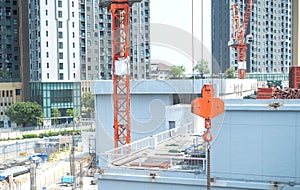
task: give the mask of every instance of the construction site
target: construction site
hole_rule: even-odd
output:
[[[111,11],[113,27],[113,81],[103,81],[95,82],[93,87],[95,96],[96,116],[96,146],[97,166],[99,170],[94,176],[98,181],[99,189],[128,189],[192,189],[288,189],[293,190],[300,189],[299,114],[299,95],[298,36],[299,19],[298,14],[299,5],[297,1],[293,1],[293,64],[290,69],[289,76],[289,86],[283,88],[273,84],[268,87],[258,86],[257,80],[247,79],[247,48],[255,39],[256,33],[247,34],[248,28],[254,10],[259,10],[261,6],[274,5],[271,1],[256,2],[251,0],[245,1],[233,1],[231,8],[231,21],[232,33],[227,41],[229,47],[236,51],[237,59],[237,79],[216,79],[212,78],[183,80],[143,81],[130,81],[125,60],[129,57],[128,44],[128,17],[130,6],[140,1],[112,0],[114,1],[100,1],[100,6],[106,7]],[[120,72],[122,67],[124,72]]]
[[[143,0],[100,0],[96,5],[108,11],[111,16],[112,76],[112,80],[97,80],[92,83],[92,89],[95,105],[95,120],[91,124],[72,127],[53,132],[52,129],[40,129],[35,131],[35,138],[26,140],[17,140],[29,132],[1,131],[1,139],[18,139],[11,141],[0,141],[1,158],[0,167],[0,190],[44,190],[53,189],[116,190],[121,188],[125,190],[172,190],[205,190],[248,190],[252,189],[263,190],[300,190],[300,89],[299,12],[300,5],[297,0],[293,0],[293,14],[292,64],[288,69],[288,81],[263,81],[253,78],[247,78],[249,67],[249,45],[255,42],[257,34],[249,32],[254,11],[258,10],[262,4],[273,4],[268,0],[230,1],[230,24],[231,32],[228,39],[223,39],[235,56],[236,77],[213,74],[202,74],[200,78],[195,77],[158,80],[132,80],[130,73],[130,37],[131,8]],[[258,69],[255,65],[250,70]],[[194,55],[194,43],[192,49]]]

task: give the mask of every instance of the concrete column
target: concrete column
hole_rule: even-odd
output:
[[[30,166],[30,190],[37,190],[36,185],[36,167],[35,163],[32,163]]]

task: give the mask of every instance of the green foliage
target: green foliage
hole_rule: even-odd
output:
[[[179,152],[181,151],[172,149],[167,152],[171,153],[181,153]]]
[[[94,96],[91,92],[87,92],[83,94],[81,99],[81,103],[83,107],[83,111],[86,112],[90,114],[90,113],[94,113],[95,109],[94,106]]]
[[[235,69],[233,68],[228,68],[226,71],[226,78],[235,78],[234,73],[235,75]]]
[[[183,66],[172,66],[170,69],[170,73],[172,76],[172,78],[176,78],[176,79],[180,78],[184,78],[185,67]]]
[[[36,121],[36,118],[40,116],[42,112],[42,108],[38,103],[34,102],[17,102],[9,107],[6,111],[6,115],[13,121],[18,125],[22,124],[31,123]]]
[[[23,139],[36,138],[38,138],[38,135],[36,134],[24,134],[22,135]]]
[[[37,119],[37,126],[43,126],[43,119],[44,119],[43,115],[44,115],[42,111],[41,114]]]
[[[209,74],[210,72],[208,65],[208,61],[202,59],[201,61],[198,61],[194,68],[193,68],[196,73],[197,74],[201,74],[201,75],[205,74]]]
[[[70,116],[72,119],[73,117],[73,123],[75,124],[79,122],[80,120],[80,112],[72,109],[67,109],[66,111],[69,117]]]
[[[58,108],[54,108],[53,110],[52,108],[52,115],[54,118],[54,124],[57,125],[58,123],[58,119],[61,115],[61,113]]]
[[[62,135],[63,136],[70,135],[74,133],[74,135],[80,135],[81,133],[81,131],[79,130],[65,130],[61,131],[56,131],[52,132],[52,131],[41,133],[37,136],[40,138],[46,137],[50,137]]]

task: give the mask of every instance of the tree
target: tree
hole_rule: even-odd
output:
[[[23,125],[23,126],[27,123],[37,122],[36,121],[36,119],[41,116],[42,112],[42,106],[35,102],[18,102],[12,105],[5,111],[7,116],[18,125],[24,124]]]
[[[202,60],[197,62],[197,64],[193,67],[195,68],[193,68],[196,73],[196,74],[200,74],[202,76],[205,74],[209,74],[210,72],[208,65],[208,61],[202,59]]]
[[[94,113],[95,110],[94,105],[94,96],[91,92],[87,92],[85,93],[84,93],[81,99],[81,103],[83,107],[83,111],[88,113],[91,118],[91,114]]]
[[[73,117],[73,123],[75,124],[79,122],[80,120],[80,112],[72,109],[67,109],[66,111],[69,117],[70,116],[72,119]]]
[[[177,78],[175,79],[182,78],[186,75],[184,75],[185,69],[185,67],[183,66],[172,66],[170,69],[170,73],[172,76],[172,78]]]
[[[61,113],[59,109],[58,108],[54,108],[53,110],[52,108],[52,115],[54,118],[54,122],[55,128],[58,123],[58,118],[61,117]]]
[[[235,78],[234,73],[235,75],[235,69],[233,68],[228,68],[226,71],[226,78]]]

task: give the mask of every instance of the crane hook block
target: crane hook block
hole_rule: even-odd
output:
[[[202,89],[202,98],[198,98],[194,99],[191,103],[191,112],[206,119],[210,119],[214,117],[223,113],[224,111],[224,103],[221,99],[212,97],[214,96],[214,90],[212,85],[204,85]]]

